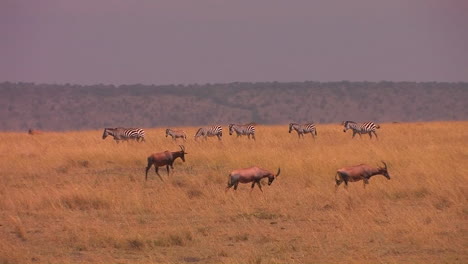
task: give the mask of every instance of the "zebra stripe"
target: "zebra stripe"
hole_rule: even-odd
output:
[[[215,125],[215,126],[199,128],[195,135],[195,139],[196,141],[198,137],[203,136],[205,140],[209,137],[217,136],[218,140],[221,140],[222,134],[222,127],[218,125]]]
[[[103,138],[104,139],[109,135],[113,136],[114,140],[118,143],[121,139],[122,140],[126,141],[131,139],[136,141],[138,141],[136,142],[145,141],[145,132],[143,129],[139,128],[124,128],[120,127],[118,128],[106,128],[104,129]]]
[[[169,128],[167,129],[166,130],[166,138],[168,135],[172,137],[173,140],[176,140],[178,138],[182,138],[185,142],[186,138],[186,133],[182,130],[173,130]]]
[[[343,131],[345,132],[349,129],[353,129],[353,134],[352,138],[354,138],[355,134],[359,134],[360,138],[362,134],[369,134],[369,135],[372,140],[372,133],[374,134],[377,139],[378,139],[378,137],[376,133],[376,129],[378,129],[381,127],[373,122],[357,123],[353,121],[343,121],[344,129]]]
[[[289,126],[289,133],[291,133],[293,129],[294,130],[297,132],[299,138],[300,138],[302,134],[303,139],[304,138],[304,134],[310,133],[315,140],[315,136],[313,135],[317,135],[317,132],[315,124],[312,122],[313,123],[300,124],[294,123],[290,123]]]
[[[244,125],[234,124],[230,124],[229,127],[229,135],[232,135],[234,131],[235,133],[236,131],[237,137],[239,137],[243,135],[247,135],[249,140],[251,135],[254,140],[255,140],[255,129],[254,125],[250,124]]]

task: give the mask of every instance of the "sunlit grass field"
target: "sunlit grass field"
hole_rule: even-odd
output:
[[[0,263],[310,263],[468,263],[468,122],[417,123],[381,124],[378,141],[365,135],[351,139],[351,130],[344,134],[340,124],[317,125],[318,135],[314,141],[310,134],[299,140],[295,131],[289,135],[287,126],[257,126],[256,141],[229,136],[226,125],[222,141],[213,138],[196,142],[193,137],[198,127],[186,127],[188,140],[175,142],[165,136],[165,128],[146,129],[147,143],[126,142],[117,144],[109,137],[102,141],[102,130],[80,132],[46,133],[31,136],[26,133],[0,133]],[[256,187],[251,193],[250,184],[241,184],[236,192],[231,189],[225,192],[229,171],[254,165],[267,169],[275,173],[280,166],[281,173],[271,186],[264,185],[263,193]],[[374,176],[364,190],[362,182],[350,183],[347,191],[341,185],[335,193],[335,172],[341,167],[363,163],[378,167],[382,160],[387,163],[391,181],[382,176]],[[164,167],[159,170],[164,182],[159,179],[152,168],[145,182],[146,159],[149,154],[166,150],[177,151],[182,143],[188,152],[185,164],[178,158],[169,177]]]

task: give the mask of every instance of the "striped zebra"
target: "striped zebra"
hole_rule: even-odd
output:
[[[300,124],[294,123],[290,123],[289,126],[289,133],[291,133],[293,129],[296,130],[297,133],[299,138],[300,138],[302,134],[303,139],[304,138],[304,134],[310,133],[314,139],[317,134],[317,131],[314,123],[312,122],[313,123]]]
[[[222,134],[222,127],[218,125],[215,125],[215,126],[199,128],[195,135],[195,139],[196,141],[198,137],[203,136],[206,141],[208,136],[209,137],[217,136],[218,140],[221,140]]]
[[[349,129],[353,129],[353,134],[352,138],[354,138],[355,134],[359,134],[360,138],[362,134],[369,134],[369,135],[372,140],[372,133],[374,134],[377,139],[378,139],[378,137],[376,133],[376,129],[378,129],[381,127],[379,125],[372,122],[358,123],[357,123],[353,121],[343,121],[342,124],[344,127],[343,132],[345,132]]]
[[[251,135],[254,140],[255,140],[255,128],[253,124],[251,123],[249,124],[244,125],[234,124],[230,124],[229,127],[229,135],[232,135],[234,131],[235,133],[236,131],[237,137],[239,137],[243,135],[247,135],[249,140]]]
[[[122,140],[126,141],[131,139],[137,141],[137,142],[144,141],[145,141],[145,133],[143,129],[137,128],[124,128],[121,127],[117,128],[105,128],[104,131],[102,138],[104,139],[109,135],[111,135],[118,144],[120,140]]]
[[[176,140],[178,138],[182,138],[185,142],[186,140],[186,133],[182,130],[173,130],[169,128],[167,129],[166,130],[166,137],[171,136],[173,140]]]

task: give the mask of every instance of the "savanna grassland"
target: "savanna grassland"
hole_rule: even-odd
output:
[[[300,140],[295,133],[288,134],[288,126],[257,126],[257,141],[229,136],[226,125],[223,140],[194,141],[193,136],[197,127],[184,128],[189,136],[187,141],[175,143],[164,135],[164,128],[147,129],[147,143],[130,142],[117,144],[110,138],[102,140],[102,130],[78,132],[46,133],[31,136],[25,133],[0,133],[0,263],[309,263],[468,263],[468,225],[468,122],[432,122],[428,123],[381,124],[378,141],[365,135],[351,140],[351,132],[343,133],[341,125],[318,125],[318,135],[314,141],[310,135]],[[224,192],[230,170],[256,165],[275,172],[281,166],[281,173],[271,186],[264,185],[262,193],[257,187],[250,193],[250,184],[240,185],[237,191]],[[347,191],[341,185],[335,193],[335,172],[340,167],[362,163],[378,166],[382,159],[387,163],[391,181],[382,176],[374,176],[364,190],[362,182],[350,183]],[[176,151],[182,142],[188,154],[185,163],[178,159],[170,176],[160,169],[164,182],[160,180],[152,168],[145,183],[146,158],[150,153],[167,150]]]

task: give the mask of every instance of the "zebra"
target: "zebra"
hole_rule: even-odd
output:
[[[145,141],[145,133],[143,129],[139,128],[124,128],[120,127],[118,128],[105,128],[104,131],[102,138],[104,139],[109,135],[113,136],[114,139],[118,144],[120,140],[122,140],[126,141],[132,139],[138,142],[143,141]]]
[[[185,142],[186,140],[186,133],[182,130],[173,130],[169,128],[167,129],[166,130],[166,138],[168,135],[172,137],[173,140],[176,140],[178,138],[182,138]]]
[[[342,124],[344,127],[343,132],[345,132],[349,129],[353,129],[353,134],[352,138],[354,138],[355,134],[359,134],[360,138],[362,134],[369,134],[369,135],[372,140],[372,132],[378,140],[378,137],[376,133],[376,129],[378,129],[381,127],[379,125],[372,122],[358,123],[357,123],[353,121],[343,121]]]
[[[215,125],[215,126],[199,128],[195,135],[195,139],[196,141],[198,137],[203,136],[205,139],[206,141],[207,137],[210,137],[217,136],[218,140],[221,140],[222,134],[222,127],[218,125]]]
[[[291,133],[293,129],[296,130],[297,133],[299,138],[300,138],[302,134],[303,139],[304,138],[304,134],[310,133],[314,139],[317,134],[317,132],[315,124],[312,122],[313,123],[300,124],[294,123],[290,123],[289,126],[289,133]]]
[[[234,131],[236,132],[237,136],[238,137],[240,137],[242,135],[247,135],[249,140],[251,135],[254,140],[255,140],[255,128],[253,124],[252,123],[244,125],[232,124],[229,125],[229,135],[232,135]]]

